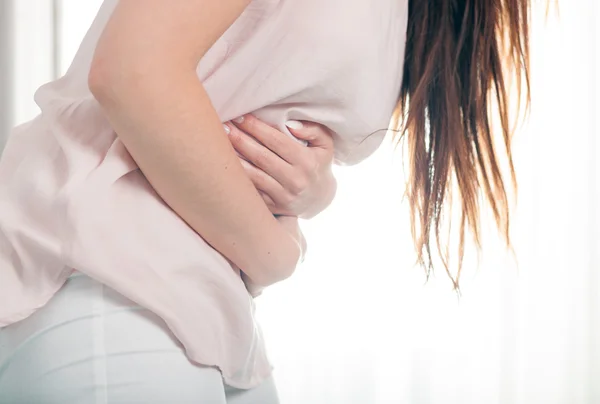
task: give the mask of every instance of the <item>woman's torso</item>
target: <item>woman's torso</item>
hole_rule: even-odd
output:
[[[65,76],[40,88],[35,97],[43,113],[32,121],[13,130],[0,164],[0,327],[22,319],[47,302],[74,268],[95,278],[162,317],[185,347],[192,361],[219,367],[227,383],[241,388],[255,386],[271,373],[260,331],[253,317],[254,305],[239,276],[223,256],[209,246],[158,198],[118,139],[86,85],[95,44],[118,0],[106,0]],[[326,125],[334,134],[336,163],[353,165],[373,153],[386,131],[370,134],[387,127],[400,89],[406,25],[407,0],[356,1],[334,0],[255,0],[209,51],[198,66],[198,74],[223,122],[250,112],[286,133],[284,122],[290,119],[314,121]]]

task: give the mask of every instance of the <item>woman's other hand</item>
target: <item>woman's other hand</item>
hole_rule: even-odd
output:
[[[226,124],[231,142],[236,151],[245,170],[273,214],[288,216],[295,216],[305,219],[312,218],[329,206],[336,192],[337,184],[331,170],[334,146],[330,132],[324,126],[309,122],[289,121],[286,125],[295,137],[308,143],[306,146],[251,115],[247,115]]]

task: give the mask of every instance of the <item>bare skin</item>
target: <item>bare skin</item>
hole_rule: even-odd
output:
[[[232,144],[241,158],[242,165],[272,213],[279,215],[294,216],[304,219],[310,219],[325,209],[332,201],[336,191],[336,182],[331,170],[333,159],[334,144],[330,133],[324,126],[309,122],[290,122],[288,129],[296,138],[307,141],[307,147],[250,115],[226,124]]]
[[[271,127],[252,116],[246,116],[224,125],[226,130],[246,172],[260,193],[272,213],[279,215],[280,223],[289,226],[289,231],[296,231],[303,244],[303,252],[307,249],[306,242],[298,224],[298,217],[310,218],[322,211],[331,203],[336,191],[336,182],[331,170],[333,159],[333,140],[329,131],[324,126],[309,122],[295,123],[290,123],[289,131],[297,138],[307,141],[306,146],[291,139],[285,134]],[[250,294],[255,297],[261,294],[264,288],[254,283],[242,270],[241,275]]]
[[[325,207],[331,200],[324,190],[332,183],[327,177],[313,175],[327,171],[289,161],[283,177],[277,174],[283,163],[264,166],[260,173],[241,161],[226,134],[205,90],[196,75],[196,66],[205,53],[244,10],[250,0],[189,0],[185,2],[167,3],[161,0],[131,0],[117,5],[99,41],[89,76],[90,89],[104,110],[114,129],[154,188],[170,207],[210,244],[243,271],[252,284],[264,287],[289,277],[303,256],[305,242],[298,228],[296,216],[309,217]],[[277,179],[282,188],[268,187],[267,178]],[[251,127],[239,124],[249,132],[260,133]],[[246,152],[248,161],[253,161],[253,153]],[[284,191],[291,193],[294,198],[284,197]],[[250,118],[245,125],[253,125]]]
[[[302,244],[297,231],[291,231],[286,223],[281,223],[269,210],[244,169],[202,84],[196,74],[196,66],[205,53],[244,10],[250,0],[190,0],[183,2],[165,2],[161,0],[130,0],[117,5],[99,41],[89,76],[90,89],[102,107],[116,132],[156,191],[172,209],[209,243],[237,266],[257,285],[267,286],[291,276],[302,256]]]

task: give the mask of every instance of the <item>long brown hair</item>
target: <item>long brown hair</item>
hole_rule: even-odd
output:
[[[465,245],[465,231],[469,229],[477,246],[480,247],[480,196],[483,195],[489,204],[499,230],[509,246],[509,206],[506,179],[501,170],[502,162],[494,141],[492,120],[498,117],[497,135],[501,136],[511,182],[516,187],[515,173],[511,153],[511,126],[509,89],[514,83],[519,94],[529,103],[529,0],[409,0],[409,10],[403,82],[398,106],[394,119],[395,126],[408,143],[410,173],[408,180],[407,195],[411,210],[411,227],[419,262],[429,273],[433,268],[432,242],[436,244],[446,270],[458,290]],[[446,248],[442,248],[440,236],[445,209],[457,198],[461,208],[458,250],[458,268],[454,277],[448,264],[449,255]],[[452,195],[453,187],[459,195]]]

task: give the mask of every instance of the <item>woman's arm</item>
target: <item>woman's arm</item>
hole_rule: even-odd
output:
[[[241,165],[205,90],[196,76],[196,67],[203,55],[244,10],[250,0],[190,0],[175,2],[160,0],[129,0],[119,2],[100,39],[89,76],[90,89],[102,106],[115,130],[149,181],[166,203],[209,243],[244,271],[257,284],[265,286],[286,278],[292,273],[301,257],[301,247],[297,238],[278,222],[269,211]]]
[[[304,254],[307,248],[306,241],[299,226],[298,217],[294,216],[277,216],[277,219],[281,225],[287,228],[290,233],[296,234],[298,240],[300,241],[303,253],[301,260],[302,262],[304,259]],[[249,293],[253,297],[257,297],[261,295],[265,287],[257,284],[250,279],[244,272],[245,271],[240,271],[241,277]]]

